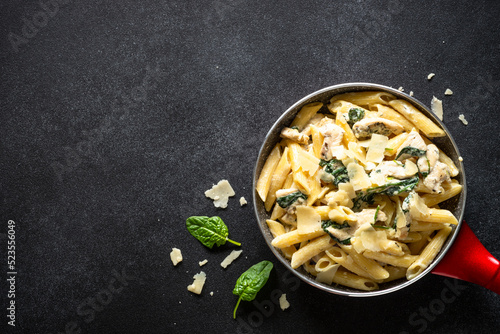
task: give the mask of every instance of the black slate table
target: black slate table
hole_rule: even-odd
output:
[[[0,117],[1,326],[9,333],[327,333],[495,333],[500,326],[500,298],[492,292],[470,283],[429,275],[404,290],[373,298],[350,298],[324,293],[295,278],[275,259],[260,234],[252,208],[252,174],[259,147],[272,123],[295,101],[320,88],[344,82],[372,82],[413,91],[416,98],[428,105],[434,95],[444,101],[444,121],[459,146],[467,172],[468,190],[465,219],[492,255],[500,257],[499,234],[499,101],[500,1],[481,1],[279,1],[268,2],[233,0],[195,1],[78,1],[62,0],[20,1],[5,0],[0,3],[1,56]],[[219,215],[228,224],[231,238],[242,242],[243,254],[225,270],[218,264],[236,247],[229,244],[209,251],[185,230],[185,219],[192,215]],[[231,292],[235,282],[244,269],[265,258],[276,265],[266,286],[253,302],[241,302],[236,321],[231,314],[237,299]],[[216,209],[203,192],[222,179],[228,179],[236,192],[227,209]],[[207,282],[200,297],[185,290],[199,270],[207,272]],[[168,255],[173,247],[181,248],[185,260],[175,268]],[[9,269],[7,249],[10,235],[15,235],[15,264]],[[285,292],[291,307],[283,312],[275,303],[275,296]],[[8,325],[10,310],[11,301],[15,302],[15,327]],[[241,207],[238,200],[243,195],[250,203]],[[460,113],[470,122],[466,127],[458,118]],[[443,94],[448,87],[454,92],[450,97]],[[426,77],[431,71],[437,75],[429,81]],[[198,262],[206,259],[209,263],[200,268]],[[15,297],[7,293],[14,286]]]

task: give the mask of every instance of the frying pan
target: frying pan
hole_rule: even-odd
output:
[[[321,89],[303,98],[291,106],[275,123],[267,134],[259,152],[253,175],[253,203],[259,226],[268,246],[281,263],[301,279],[311,285],[320,289],[331,293],[355,297],[366,297],[386,294],[401,289],[414,283],[427,274],[431,273],[464,280],[478,284],[500,294],[500,262],[489,253],[480,242],[469,227],[463,220],[466,196],[466,186],[464,169],[457,146],[446,127],[427,107],[416,99],[398,90],[383,85],[368,83],[345,83]],[[463,187],[462,192],[458,195],[440,204],[441,208],[449,210],[457,217],[459,224],[454,227],[449,237],[432,263],[417,277],[409,281],[404,278],[379,285],[379,290],[371,291],[361,291],[339,285],[333,286],[317,282],[314,277],[308,273],[301,267],[297,269],[292,269],[289,261],[275,248],[270,244],[273,238],[267,226],[266,221],[271,216],[266,211],[256,191],[256,183],[267,157],[280,138],[280,132],[282,128],[289,125],[304,104],[318,101],[327,104],[334,95],[350,92],[359,92],[362,91],[382,91],[390,93],[401,99],[408,101],[447,132],[445,137],[433,138],[432,141],[452,159],[459,170],[459,174],[456,178]]]

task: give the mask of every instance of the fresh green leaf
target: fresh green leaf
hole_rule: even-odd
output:
[[[370,225],[376,228],[385,229],[389,229],[392,227],[388,226],[381,225],[372,224]]]
[[[364,118],[365,114],[365,112],[363,109],[359,108],[350,108],[348,112],[348,118],[349,116],[348,124],[352,126],[355,123],[359,121]]]
[[[280,197],[277,198],[277,203],[283,208],[287,208],[300,198],[307,200],[307,195],[306,195],[299,191],[297,191],[288,195]]]
[[[298,131],[299,131],[299,128],[297,126],[293,126],[290,128]]]
[[[345,183],[349,182],[349,179],[346,167],[343,164],[341,160],[336,159],[332,159],[328,161],[321,159],[319,163],[320,167],[324,167],[324,171],[332,176],[334,185],[336,186],[340,183]],[[323,179],[323,181],[328,182],[333,182],[328,179]]]
[[[236,318],[236,312],[238,307],[241,300],[248,301],[254,300],[257,294],[260,290],[266,283],[269,277],[271,271],[273,267],[273,265],[270,261],[264,260],[252,266],[239,277],[233,290],[233,294],[238,295],[239,298],[233,312],[233,318]]]
[[[220,246],[224,244],[228,241],[236,245],[241,246],[241,243],[236,242],[228,238],[228,229],[220,217],[215,216],[210,218],[206,216],[191,216],[186,221],[186,226],[189,232],[204,245],[211,248],[215,245]]]
[[[400,160],[400,158],[402,158],[401,160],[403,160],[409,157],[418,157],[422,156],[426,154],[426,150],[422,150],[414,147],[409,146],[405,146],[407,147],[402,148],[399,154],[397,155],[396,160]]]

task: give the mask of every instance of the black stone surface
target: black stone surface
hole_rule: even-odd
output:
[[[240,207],[238,197],[252,198],[252,171],[262,140],[279,115],[298,99],[318,89],[343,82],[372,82],[414,91],[416,98],[429,105],[433,94],[444,101],[445,122],[460,148],[467,174],[468,198],[464,218],[492,255],[500,258],[499,233],[500,117],[498,111],[499,88],[500,1],[447,1],[431,2],[394,0],[362,2],[212,0],[208,1],[78,1],[63,0],[19,1],[5,0],[0,3],[0,118],[1,326],[9,333],[304,333],[309,332],[370,333],[495,333],[499,327],[500,298],[494,293],[470,283],[429,275],[407,288],[385,296],[359,299],[330,295],[295,280],[273,256],[259,232],[251,204]],[[192,215],[220,215],[230,228],[230,238],[243,242],[243,255],[224,271],[218,263],[235,248],[229,244],[211,251],[193,239],[185,229],[185,219]],[[237,321],[231,318],[237,297],[231,294],[235,282],[244,269],[266,258],[276,265],[266,286],[257,296],[256,303],[241,302]],[[225,210],[216,209],[203,193],[222,178],[228,178],[236,193]],[[15,221],[16,299],[8,298],[7,249],[9,220]],[[208,278],[201,297],[186,291],[203,258]],[[292,307],[283,312],[271,301],[277,292],[286,293]],[[173,246],[183,250],[184,261],[174,268],[168,256]],[[15,327],[7,326],[9,301],[16,300]],[[463,112],[470,125],[464,126],[457,118]],[[453,96],[443,96],[446,88],[453,89]],[[430,71],[437,75],[428,82]]]

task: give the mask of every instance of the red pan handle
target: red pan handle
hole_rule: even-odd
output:
[[[447,253],[432,271],[433,274],[455,278],[471,282],[482,286],[500,295],[500,262],[488,252],[469,227],[464,221],[458,234],[456,239]]]

